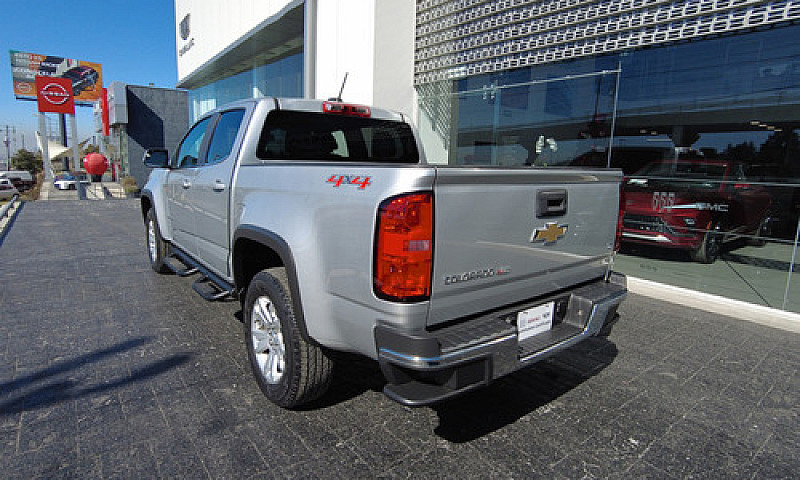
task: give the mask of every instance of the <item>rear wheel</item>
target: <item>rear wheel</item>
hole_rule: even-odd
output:
[[[321,348],[306,341],[300,333],[284,268],[273,268],[261,272],[254,276],[248,288],[243,309],[245,316],[244,327],[249,360],[258,385],[270,401],[284,408],[293,408],[316,399],[326,392],[331,382],[332,374],[332,362]]]

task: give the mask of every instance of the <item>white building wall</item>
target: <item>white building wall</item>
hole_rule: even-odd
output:
[[[415,2],[407,0],[378,0],[376,4],[374,68],[374,85],[373,104],[401,112],[407,115],[412,119],[416,118],[416,96],[414,86],[414,52],[415,30]]]
[[[415,4],[408,0],[317,0],[316,31],[316,98],[334,98],[339,92],[346,72],[348,76],[342,96],[345,101],[379,106],[402,112],[412,117],[415,107],[415,101],[413,84]]]
[[[375,29],[375,8],[376,0],[317,0],[316,31],[316,68],[315,73],[316,85],[315,98],[336,97],[340,91],[345,72],[349,76],[342,95],[347,102],[372,104],[374,79],[373,61],[375,49],[374,33]]]
[[[379,106],[402,112],[412,119],[416,118],[416,97],[414,85],[415,2],[408,0],[266,0],[234,0],[223,2],[216,0],[175,0],[177,55],[179,83],[228,50],[262,28],[269,29],[271,23],[290,10],[305,3],[310,4],[311,17],[305,24],[313,29],[313,35],[305,35],[306,40],[313,39],[314,46],[306,46],[306,69],[313,68],[305,73],[307,86],[306,95],[323,99],[335,97],[339,94],[346,73],[348,77],[342,95],[344,101]],[[181,35],[181,23],[188,13],[189,33],[185,40]]]
[[[177,64],[179,84],[189,75],[262,24],[304,2],[299,0],[175,0]],[[189,14],[189,34],[185,40],[181,36],[180,23]]]

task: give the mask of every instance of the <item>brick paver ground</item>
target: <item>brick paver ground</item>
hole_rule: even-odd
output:
[[[332,391],[321,402],[297,412],[284,411],[268,403],[257,388],[248,368],[237,302],[208,303],[192,292],[190,279],[157,275],[150,270],[145,252],[143,228],[136,200],[40,202],[25,204],[0,248],[0,477],[6,479],[285,478],[796,478],[800,471],[799,398],[800,335],[631,295],[621,309],[621,320],[608,340],[596,339],[500,381],[486,389],[432,408],[408,409],[381,395],[382,378],[375,363],[360,358],[340,358]]]

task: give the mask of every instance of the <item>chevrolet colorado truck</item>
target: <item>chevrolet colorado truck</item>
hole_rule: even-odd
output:
[[[427,160],[414,129],[401,113],[335,101],[264,98],[237,102],[206,114],[192,126],[171,157],[162,148],[145,151],[144,162],[153,169],[142,193],[141,206],[150,261],[154,271],[198,276],[193,289],[209,300],[233,297],[242,303],[246,349],[258,386],[271,401],[288,409],[321,397],[332,381],[332,351],[358,353],[378,361],[387,381],[383,392],[403,405],[428,405],[477,388],[593,336],[607,334],[626,295],[626,278],[611,269],[621,225],[619,221],[621,171],[598,169],[515,167],[454,167]]]
[[[748,181],[743,164],[726,160],[689,157],[651,162],[624,182],[624,199],[623,242],[646,244],[688,251],[694,261],[708,264],[713,263],[720,254],[724,244],[744,237],[757,245],[770,233],[772,221],[770,216],[771,196],[762,185]]]

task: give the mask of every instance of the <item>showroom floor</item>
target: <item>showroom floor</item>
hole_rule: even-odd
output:
[[[795,266],[790,280],[789,275],[793,251],[791,242],[780,243],[770,242],[761,247],[730,245],[715,263],[709,265],[692,262],[686,252],[643,246],[624,246],[621,254],[617,256],[614,269],[631,276],[771,307],[800,313],[800,266]]]

